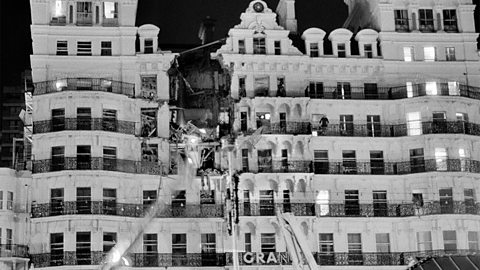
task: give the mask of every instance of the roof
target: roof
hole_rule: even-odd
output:
[[[476,270],[480,269],[480,254],[476,254],[472,255],[449,255],[438,257],[428,257],[423,259],[414,266],[409,268],[409,270],[458,270]]]

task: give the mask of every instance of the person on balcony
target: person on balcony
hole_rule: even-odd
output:
[[[321,117],[319,124],[320,122],[320,130],[322,135],[325,135],[325,133],[327,129],[329,122],[329,121],[326,115],[323,115],[322,118]]]

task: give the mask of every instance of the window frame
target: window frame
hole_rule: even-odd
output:
[[[103,56],[112,56],[112,41],[101,41],[101,51],[100,55]]]
[[[56,45],[56,55],[59,56],[68,56],[68,41],[66,40],[57,40]]]

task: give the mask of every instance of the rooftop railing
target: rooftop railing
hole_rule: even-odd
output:
[[[113,171],[138,174],[161,175],[166,174],[167,168],[163,165],[156,162],[138,161],[118,159],[98,157],[67,157],[62,158],[39,160],[33,160],[33,173],[43,173],[67,170],[96,170]]]
[[[144,217],[150,208],[150,205],[122,203],[107,201],[65,201],[63,202],[56,202],[39,204],[37,203],[32,204],[32,218],[38,218],[65,215],[103,215],[129,217]],[[223,204],[204,204],[188,205],[181,206],[164,205],[154,216],[158,218],[218,218],[224,216]]]
[[[126,134],[135,135],[135,122],[130,121],[114,120],[107,119],[103,118],[92,118],[88,119],[72,118],[65,118],[58,120],[53,120],[35,121],[33,130],[35,135],[37,134],[53,132],[69,130],[85,130],[104,131],[121,133]]]
[[[0,258],[9,258],[13,257],[20,258],[29,258],[28,250],[28,246],[27,245],[9,244],[0,244]]]
[[[355,265],[374,266],[384,266],[407,265],[410,257],[415,258],[424,258],[430,256],[436,257],[445,255],[458,256],[462,255],[467,256],[475,256],[476,250],[432,250],[434,251],[408,252],[390,252],[386,253],[376,252],[332,252],[326,253],[314,252],[313,255],[316,261],[320,265],[353,266]],[[131,263],[131,267],[214,267],[231,266],[233,263],[233,253],[191,253],[183,254],[161,253],[129,253],[124,256]],[[73,265],[100,265],[105,261],[106,254],[101,251],[92,251],[83,253],[72,251],[62,251],[64,252],[32,254],[31,256],[32,262],[35,266],[40,268],[52,266]],[[290,255],[286,252],[239,252],[239,265],[245,266],[288,265],[293,265]]]
[[[54,93],[64,91],[94,91],[109,92],[117,94],[125,95],[129,97],[134,97],[135,91],[134,93],[135,86],[133,83],[129,83],[111,80],[107,79],[95,78],[69,78],[65,79],[61,79],[41,82],[34,83],[34,90],[33,95],[41,95],[50,93]]]

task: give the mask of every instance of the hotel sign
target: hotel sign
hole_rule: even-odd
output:
[[[269,252],[263,253],[245,252],[242,256],[242,264],[247,264],[247,265],[251,264],[258,265],[291,265],[291,260],[287,252]]]

